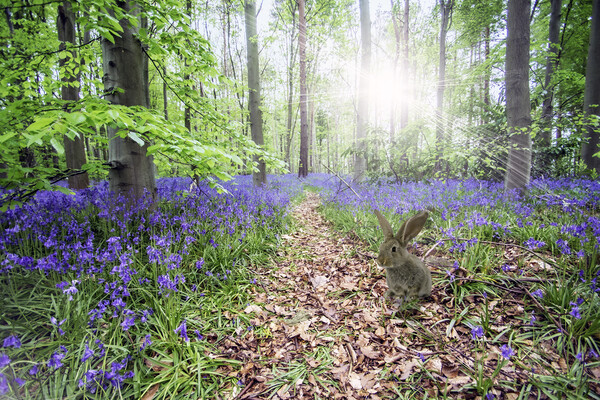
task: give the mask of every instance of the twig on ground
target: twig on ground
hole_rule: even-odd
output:
[[[359,200],[363,201],[362,197],[352,188],[350,184],[349,184],[337,173],[327,166],[322,163],[320,164],[323,166],[333,174],[339,179],[356,195]]]
[[[515,247],[521,249],[534,255],[539,258],[543,261],[556,267],[557,265],[556,263],[550,260],[538,253],[526,247],[517,244],[511,243],[497,242],[481,240],[478,239],[477,243],[487,244],[508,247]],[[459,238],[446,238],[444,239],[439,239],[437,245],[439,242],[456,240],[459,241],[469,241],[473,239]],[[426,253],[425,258],[429,254],[431,250]],[[435,245],[432,249],[436,247]]]

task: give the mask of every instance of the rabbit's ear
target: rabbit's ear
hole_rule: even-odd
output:
[[[422,229],[428,217],[428,211],[421,211],[420,213],[414,216],[405,222],[400,228],[396,235],[396,239],[404,246],[419,233]]]
[[[374,210],[375,215],[376,215],[380,225],[383,231],[385,239],[386,238],[390,238],[394,236],[392,228],[390,224],[387,220],[378,210]]]

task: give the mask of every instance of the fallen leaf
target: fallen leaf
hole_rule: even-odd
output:
[[[429,358],[425,364],[425,366],[428,370],[433,371],[440,373],[442,372],[442,366],[443,368],[442,362],[439,357],[435,357],[433,358]]]
[[[329,279],[325,276],[318,275],[314,277],[309,278],[311,279],[310,280],[316,290],[326,285],[329,281]]]
[[[359,390],[363,389],[361,377],[360,375],[354,372],[351,372],[348,377],[348,381],[352,387],[352,388],[356,390]]]
[[[414,367],[419,365],[419,363],[418,359],[410,359],[412,360],[407,360],[399,364],[398,365],[397,369],[400,373],[399,380],[403,381],[407,380],[411,375]]]
[[[371,359],[375,359],[379,358],[381,354],[380,352],[373,349],[373,346],[365,346],[360,348],[361,352],[367,357]]]
[[[150,387],[150,389],[139,399],[142,400],[152,400],[159,389],[160,388],[160,384],[154,384],[154,385]]]

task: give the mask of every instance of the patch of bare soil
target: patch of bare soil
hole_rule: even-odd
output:
[[[445,395],[460,399],[482,398],[473,387],[474,379],[464,371],[478,371],[478,358],[482,360],[482,377],[493,377],[491,383],[503,380],[503,392],[495,391],[496,398],[516,399],[518,390],[529,380],[534,361],[515,357],[502,365],[501,351],[497,346],[479,342],[480,352],[474,351],[475,343],[470,329],[460,322],[469,313],[480,313],[484,302],[483,296],[472,296],[467,306],[457,307],[446,291],[447,287],[436,287],[436,274],[432,296],[402,310],[382,298],[386,288],[384,271],[376,266],[373,255],[367,253],[365,244],[339,234],[318,214],[319,196],[308,192],[304,201],[295,208],[293,214],[299,229],[286,237],[275,266],[258,271],[263,277],[261,284],[256,286],[255,301],[243,311],[251,316],[254,329],[235,339],[226,339],[221,347],[228,357],[243,361],[243,367],[237,376],[243,384],[235,397],[241,399],[372,399],[397,398],[401,394],[421,398],[427,395],[436,398]],[[503,310],[491,316],[490,329],[500,335],[508,324],[521,323],[524,312],[522,300],[495,300],[487,306],[492,310]],[[549,347],[547,354],[548,373],[562,371],[564,362]],[[506,381],[514,383],[515,393],[506,393]]]

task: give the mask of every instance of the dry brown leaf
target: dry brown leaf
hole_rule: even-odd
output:
[[[354,372],[350,372],[348,375],[348,381],[352,388],[356,390],[360,390],[363,389],[361,375]]]
[[[462,375],[451,378],[447,381],[453,386],[461,386],[461,387],[469,383],[471,383],[472,379],[467,375]]]
[[[371,359],[378,359],[381,355],[381,353],[373,348],[373,346],[365,346],[360,348],[361,352],[367,357]]]
[[[263,314],[264,312],[261,307],[255,304],[250,304],[252,305],[248,305],[244,310],[244,312],[248,314],[251,313]]]
[[[370,390],[376,385],[377,381],[377,377],[374,373],[369,373],[362,376],[361,377],[361,381],[362,387],[366,390]]]
[[[407,380],[411,375],[414,367],[419,365],[419,360],[417,359],[410,359],[412,360],[407,360],[403,362],[399,363],[397,369],[400,373],[399,380],[403,381]]]
[[[315,289],[319,289],[325,286],[329,281],[329,280],[326,276],[318,275],[314,277],[309,278],[312,284]]]
[[[434,357],[430,358],[426,361],[425,366],[428,370],[433,371],[440,373],[442,372],[442,369],[443,365],[441,359],[438,357]]]
[[[139,399],[142,400],[152,400],[159,389],[160,388],[160,384],[155,384],[150,387],[150,389]]]

